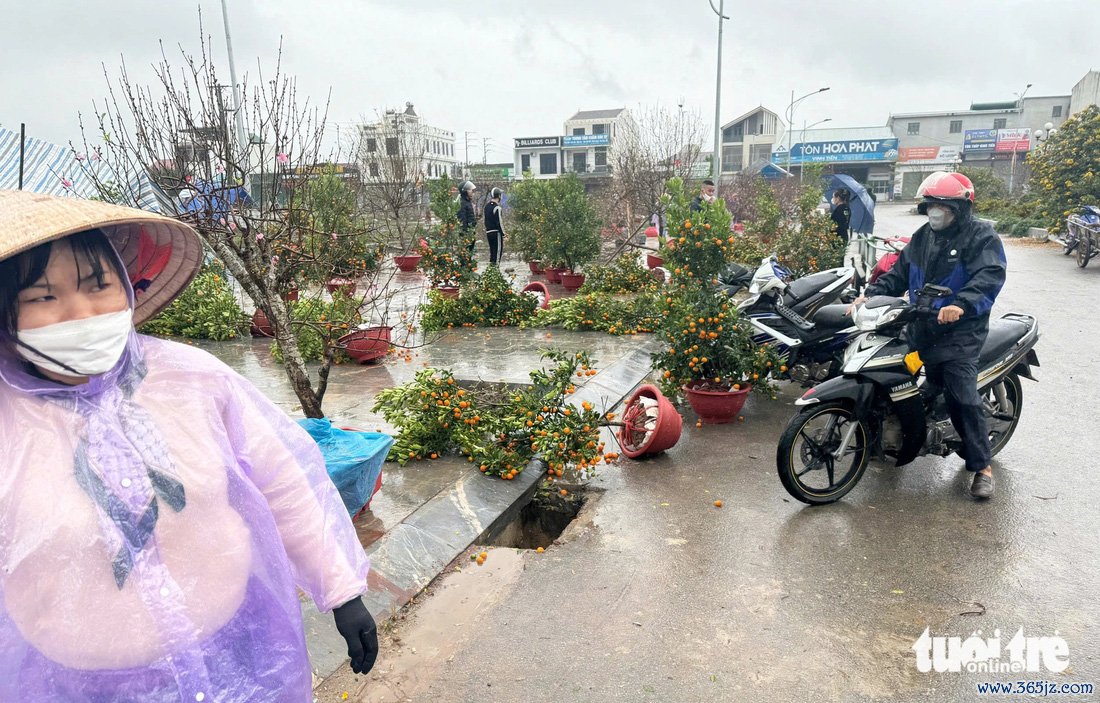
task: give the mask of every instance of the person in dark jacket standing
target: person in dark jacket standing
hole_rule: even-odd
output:
[[[835,232],[847,245],[849,237],[849,230],[851,218],[851,211],[849,203],[851,195],[850,191],[846,188],[837,188],[834,192],[831,202],[832,206],[831,218],[835,224]]]
[[[475,205],[474,194],[476,187],[472,181],[466,180],[460,186],[459,208],[458,217],[460,226],[463,231],[463,238],[469,241],[469,248],[472,253],[475,244],[474,233],[478,218]]]
[[[691,212],[698,212],[702,210],[704,203],[713,203],[716,197],[716,187],[714,181],[709,178],[703,181],[700,193],[693,198],[690,205]]]
[[[991,226],[974,218],[971,210],[975,192],[972,181],[958,173],[935,172],[920,185],[918,211],[930,220],[916,232],[891,269],[866,289],[866,296],[908,294],[911,302],[916,303],[917,291],[929,282],[952,289],[953,295],[941,301],[937,319],[917,319],[908,330],[910,340],[924,362],[928,381],[943,388],[951,421],[963,442],[963,453],[967,470],[974,472],[970,495],[980,499],[990,498],[994,490],[989,435],[983,404],[977,389],[977,362],[988,333],[990,311],[1006,279],[1006,260],[1003,245]],[[861,303],[866,298],[857,298],[852,307]]]
[[[503,210],[501,204],[503,192],[500,188],[494,187],[489,194],[489,199],[484,208],[484,222],[490,253],[490,265],[497,266],[503,251],[504,232],[503,225]]]

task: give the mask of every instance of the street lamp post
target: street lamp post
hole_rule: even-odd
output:
[[[1013,149],[1010,169],[1009,194],[1012,195],[1014,191],[1015,168],[1016,164],[1018,148],[1018,142],[1013,142]],[[1023,101],[1028,91],[1033,85],[1029,82],[1023,91],[1017,94],[1016,108],[1022,115]]]
[[[826,118],[807,126],[805,119],[804,121],[804,125],[800,135],[800,143],[805,143],[805,134],[808,129],[812,128],[824,123],[831,121],[831,118]],[[800,167],[799,182],[803,183],[803,168]]]
[[[729,19],[724,13],[724,0],[719,0],[719,7],[715,8],[712,0],[707,0],[711,8],[718,17],[718,40],[715,107],[714,130],[714,151],[712,161],[712,176],[715,183],[716,193],[720,178],[721,166],[720,139],[721,80],[723,21]]]
[[[791,141],[793,130],[793,118],[795,106],[802,101],[814,95],[830,90],[830,87],[823,87],[802,96],[795,100],[793,89],[791,93],[791,101],[786,112],[788,132],[787,159],[786,167],[789,174],[791,164],[791,153],[792,145]]]

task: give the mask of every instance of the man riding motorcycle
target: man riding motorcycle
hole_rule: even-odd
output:
[[[915,320],[908,329],[909,340],[924,362],[928,381],[943,389],[951,421],[963,441],[963,455],[968,471],[974,472],[970,493],[977,499],[990,498],[994,489],[988,428],[977,386],[977,360],[988,333],[990,310],[1006,279],[1006,259],[1002,244],[990,225],[976,220],[971,213],[976,190],[971,181],[960,173],[936,172],[924,180],[918,190],[918,213],[928,216],[929,222],[920,228],[889,271],[865,289],[865,297],[856,298],[848,312],[872,295],[901,295],[907,290],[912,303],[917,304],[917,291],[928,282],[950,288],[955,294],[936,303],[939,307],[938,317]]]

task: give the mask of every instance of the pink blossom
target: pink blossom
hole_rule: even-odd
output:
[[[79,162],[83,162],[85,160],[86,156],[83,152],[80,152],[76,153],[74,158]]]
[[[93,161],[99,161],[101,158],[101,151],[99,147],[94,148],[91,157]]]
[[[225,224],[226,226],[226,221],[224,218],[220,218],[219,220],[219,224],[224,226]]]
[[[337,241],[338,237],[338,236],[334,231],[332,234],[331,232],[331,238],[334,240],[332,241]]]
[[[237,227],[237,224],[233,222],[230,222],[228,226],[231,231],[236,231]]]
[[[215,168],[216,173],[224,173],[226,169],[225,170],[225,166],[221,164],[217,164]]]
[[[271,257],[271,264],[274,268],[279,262],[279,257],[276,255]]]
[[[257,242],[263,241],[265,238],[264,234],[262,232],[255,234],[255,238]]]
[[[279,152],[276,156],[276,161],[281,165],[285,165],[289,163],[289,155],[283,152]]]
[[[186,176],[185,177],[185,182],[190,183],[193,181],[193,176],[189,175],[188,175]]]
[[[61,184],[62,184],[64,188],[68,189],[72,187],[73,183],[70,179],[66,178],[62,178],[61,180]]]

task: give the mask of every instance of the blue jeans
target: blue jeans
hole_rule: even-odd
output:
[[[950,419],[963,444],[961,454],[965,460],[966,470],[974,472],[981,471],[990,465],[991,451],[988,426],[982,399],[977,390],[977,362],[970,359],[959,359],[924,365],[928,381],[940,387],[943,391]]]

